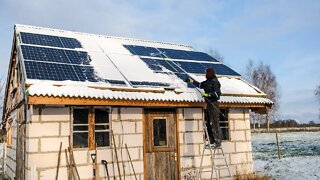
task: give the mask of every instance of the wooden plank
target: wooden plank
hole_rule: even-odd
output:
[[[89,122],[88,132],[89,140],[89,150],[94,150],[95,148],[95,137],[94,130],[95,122],[94,109],[95,108],[91,107],[89,109],[89,120],[88,118]]]
[[[202,102],[198,103],[184,102],[160,101],[147,101],[135,100],[105,99],[88,99],[84,98],[62,97],[58,97],[38,96],[29,96],[28,101],[29,104],[39,104],[68,105],[95,105],[122,106],[133,106],[154,107],[205,107],[206,103]]]
[[[105,99],[94,99],[86,98],[64,97],[58,97],[38,96],[29,96],[28,99],[28,104],[38,104],[69,105],[101,105],[107,106],[105,105],[112,106],[131,106],[154,107],[205,107],[207,103],[201,102],[184,102],[162,101],[147,101],[137,100],[133,100]],[[271,104],[249,103],[220,103],[219,106],[222,107],[239,107],[260,108],[270,107],[273,105]]]
[[[177,149],[177,163],[178,175],[178,179],[181,179],[181,166],[180,151],[180,135],[179,131],[180,127],[179,116],[179,109],[176,109],[175,114],[176,130],[176,141],[177,145],[176,143]]]
[[[58,156],[58,160],[56,174],[55,180],[58,180],[59,170],[60,166],[61,152],[62,146],[62,142],[60,142],[60,146]]]

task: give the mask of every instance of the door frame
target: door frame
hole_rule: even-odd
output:
[[[179,113],[178,108],[171,108],[167,110],[168,114],[169,112],[173,113],[173,116],[176,123],[176,144],[177,162],[178,179],[180,180],[181,178],[181,173],[180,154],[180,148],[179,123],[178,119],[179,119],[178,115]],[[146,180],[147,179],[146,174],[147,167],[146,156],[147,151],[146,134],[146,126],[145,128],[146,115],[149,114],[145,112],[152,112],[153,110],[153,109],[149,108],[143,108],[142,111],[142,118],[143,144],[143,155],[144,173],[144,180]],[[157,110],[161,109],[165,110],[162,108],[157,108],[159,109],[155,109],[154,108],[154,112],[157,112]],[[163,112],[165,112],[164,110]]]

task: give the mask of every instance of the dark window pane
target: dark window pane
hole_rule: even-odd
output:
[[[166,119],[154,119],[153,122],[153,138],[154,146],[165,146],[167,145],[166,128]]]
[[[88,131],[88,126],[73,126],[73,130],[76,131]]]
[[[227,108],[223,109],[220,109],[221,113],[225,114],[224,115],[223,117],[220,113],[220,120],[219,118],[220,123],[219,123],[222,135],[222,140],[229,140],[229,124],[228,117],[229,109]]]
[[[95,123],[109,123],[109,113],[107,109],[95,109]]]
[[[228,140],[229,138],[229,133],[228,128],[221,128],[222,134],[222,140]]]
[[[74,109],[73,112],[73,124],[88,124],[88,118],[89,110],[87,109]]]
[[[76,148],[84,148],[88,147],[88,135],[87,131],[86,133],[75,133],[74,131],[73,136],[73,147]]]
[[[109,146],[109,132],[95,132],[95,142],[96,142],[98,147],[105,146]]]
[[[109,125],[96,125],[95,128],[95,130],[108,130],[109,129]]]

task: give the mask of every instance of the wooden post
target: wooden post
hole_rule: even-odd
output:
[[[115,138],[113,132],[114,131],[111,131],[112,139],[113,139],[113,143],[115,154],[116,161],[118,169],[119,177],[120,180],[121,180],[121,173],[120,169],[118,156],[117,151],[116,143],[115,142]]]
[[[60,142],[60,146],[58,156],[58,161],[56,173],[56,178],[54,179],[58,180],[59,171],[60,163],[61,156],[62,142]]]
[[[276,139],[277,147],[278,155],[278,159],[282,158],[280,156],[280,150],[278,137],[278,133],[276,130]]]
[[[125,147],[127,151],[127,154],[128,156],[133,170],[135,178],[137,180],[137,176],[132,162],[130,154],[126,143],[125,146]]]
[[[269,124],[270,126],[269,115],[269,111],[270,110],[266,109],[266,118],[267,130],[268,134],[270,131],[270,127]]]

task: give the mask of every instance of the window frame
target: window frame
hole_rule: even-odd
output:
[[[88,147],[72,147],[75,149],[86,149],[93,150],[96,148],[98,149],[103,148],[110,148],[112,144],[111,139],[112,127],[112,123],[111,116],[112,118],[111,108],[108,106],[72,106],[71,109],[71,120],[72,122],[70,124],[70,138],[73,146],[74,142],[73,139],[74,129],[73,131],[74,123],[74,119],[73,115],[74,113],[74,109],[87,109],[88,111],[88,122],[87,127],[88,125],[88,130],[82,132],[87,132],[88,134]],[[95,109],[103,109],[108,111],[108,115],[109,123],[99,123],[99,125],[106,125],[110,127],[106,130],[101,130],[95,131],[95,125],[96,127],[95,120]],[[95,132],[108,132],[109,134],[109,145],[107,146],[98,146],[96,147]],[[87,124],[82,124],[78,125],[78,124],[75,126],[83,126]],[[76,131],[76,133],[82,133],[77,131]]]
[[[221,132],[222,134],[222,129],[225,128],[227,128],[228,136],[226,139],[222,139],[222,141],[231,141],[230,132],[231,134],[230,127],[230,108],[228,107],[224,107],[226,108],[221,108],[219,109],[222,114],[221,109],[227,110],[226,111],[226,113],[223,113],[227,119],[224,121],[220,121],[221,119],[219,116],[219,124]],[[221,124],[222,123],[227,123],[227,126],[221,127],[220,123]]]
[[[148,115],[150,116],[150,120],[148,122],[148,130],[151,137],[149,140],[149,147],[148,147],[151,152],[166,152],[170,151],[168,129],[169,129],[168,126],[169,125],[168,120],[169,117],[167,115],[161,114],[151,114],[153,115]],[[154,133],[153,135],[154,130],[153,125],[153,121],[157,119],[165,119],[166,121],[166,140],[167,144],[164,146],[154,146]]]

